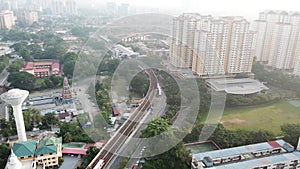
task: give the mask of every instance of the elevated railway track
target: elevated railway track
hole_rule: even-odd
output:
[[[148,91],[142,102],[139,107],[137,107],[130,117],[119,129],[114,135],[105,145],[96,156],[88,166],[87,169],[104,169],[111,161],[117,154],[119,150],[123,145],[132,133],[136,128],[147,112],[147,109],[150,107],[155,96],[157,91],[157,87],[158,81],[156,76],[152,69],[145,69],[145,73],[146,73],[150,81],[150,83]]]

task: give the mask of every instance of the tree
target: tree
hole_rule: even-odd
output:
[[[10,82],[12,87],[13,87],[22,89],[32,91],[35,87],[35,83],[36,79],[35,79],[34,75],[31,74],[26,72],[12,72],[14,73],[10,73],[7,80],[8,80],[9,84]]]
[[[13,123],[16,123],[12,120],[8,121],[7,120],[3,118],[4,119],[0,119],[0,130],[1,128],[0,132],[4,137],[8,137],[14,135],[16,133],[15,124]]]
[[[42,126],[39,126],[44,129],[47,129],[51,128],[51,125],[57,125],[59,124],[59,120],[58,117],[56,117],[55,113],[49,113],[45,114],[42,118]]]
[[[132,80],[130,84],[130,91],[133,92],[137,93],[139,96],[144,97],[146,94],[148,90],[149,86],[149,81],[146,75],[142,73],[138,73]]]
[[[229,130],[225,128],[222,124],[218,124],[217,128],[215,130],[209,139],[214,141],[223,148],[227,148],[251,144],[264,142],[272,140],[275,138],[275,135],[271,132],[263,130],[254,131],[240,130]],[[196,125],[190,133],[183,140],[187,143],[195,142],[199,141],[200,132],[204,132],[206,131],[202,131],[202,129],[204,125],[200,124],[201,125]],[[213,130],[213,128],[211,130],[210,127],[214,127],[213,125],[208,125],[206,129],[209,131]]]
[[[63,137],[64,143],[68,143],[72,141],[72,137],[70,133],[68,132],[66,132]]]
[[[123,158],[120,165],[119,169],[125,169],[126,166],[129,161],[129,158],[127,157],[125,158]]]
[[[71,136],[71,140],[75,142],[90,142],[88,143],[94,142],[94,141],[90,139],[90,138],[82,128],[80,128],[80,124],[77,122],[69,123],[63,122],[59,124],[60,129],[60,133],[58,133],[59,138],[60,137],[63,137],[69,132]]]
[[[85,168],[86,168],[87,165],[93,160],[95,156],[99,153],[100,149],[96,148],[98,147],[92,146],[90,147],[89,147],[87,151],[85,156],[83,158],[83,162],[82,167]]]
[[[10,154],[10,149],[8,144],[0,144],[0,158],[1,156],[0,161],[0,168],[5,168],[5,166],[7,162],[8,158]]]
[[[300,136],[300,124],[285,124],[281,126],[281,129],[283,133],[285,141],[289,142],[290,143],[294,146],[296,147],[298,142],[298,140]]]
[[[23,112],[24,121],[25,125],[26,131],[32,131],[34,127],[40,124],[42,117],[39,110],[38,109],[34,109],[30,108],[31,109],[28,109],[24,111]]]
[[[151,160],[147,160],[143,166],[144,169],[153,169],[157,167],[158,166],[163,169],[186,169],[191,167],[187,166],[190,164],[191,160],[190,152],[187,151],[183,143],[184,142],[181,142],[177,144],[177,145],[166,152],[162,154],[158,155]],[[152,121],[148,124],[146,129],[142,131],[142,133],[141,137],[145,138],[146,137],[152,137],[163,133],[171,129],[171,126],[168,120],[162,118],[158,118],[153,121]],[[169,137],[173,135],[174,134],[168,134]],[[172,136],[169,141],[172,142]],[[151,152],[152,148],[150,148]]]
[[[9,66],[7,70],[9,70],[7,71],[11,73],[14,72],[19,72],[19,71],[25,64],[26,63],[22,60],[18,59],[19,60],[16,60]]]
[[[146,138],[156,136],[168,130],[169,128],[170,130],[170,122],[167,120],[162,118],[158,118],[154,120],[149,123],[148,124],[146,129],[142,131],[141,137],[144,138]]]
[[[73,73],[76,61],[77,61],[78,56],[77,54],[72,52],[69,52],[59,58],[61,63],[64,65],[63,70],[64,74],[69,77],[72,77],[73,75]]]

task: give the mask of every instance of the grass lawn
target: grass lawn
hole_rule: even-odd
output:
[[[225,110],[221,121],[224,126],[229,129],[238,129],[253,130],[264,129],[272,132],[277,135],[281,135],[280,126],[286,123],[300,123],[300,108],[295,107],[285,101],[284,101],[269,105],[258,106],[254,107],[238,108],[227,109]]]

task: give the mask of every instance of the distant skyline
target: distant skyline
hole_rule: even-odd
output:
[[[277,10],[296,11],[300,11],[300,2],[296,0],[243,0],[74,0],[77,1],[80,7],[91,7],[93,3],[95,8],[96,6],[102,7],[108,2],[125,3],[129,3],[131,7],[140,7],[159,8],[163,10],[168,9],[179,13],[186,12],[195,12],[203,14],[224,15],[235,15],[244,16],[248,19],[254,19],[258,18],[258,13],[267,10]],[[29,1],[27,0],[18,0],[19,2],[23,1]],[[38,1],[36,0],[30,0],[33,1]]]
[[[90,3],[94,2],[96,4],[104,4],[107,2],[125,3],[129,3],[133,7],[146,7],[155,8],[168,9],[175,10],[179,12],[196,12],[204,14],[225,15],[237,15],[244,16],[249,19],[254,19],[258,18],[258,13],[267,10],[277,10],[296,11],[300,11],[300,2],[296,0],[280,0],[282,1],[274,0],[171,0],[112,0],[76,0],[80,3]]]

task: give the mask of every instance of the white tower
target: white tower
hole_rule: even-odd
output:
[[[29,94],[29,92],[25,90],[15,89],[13,89],[1,95],[1,99],[8,103],[9,104],[13,107],[13,112],[15,119],[18,137],[19,141],[27,141],[24,122],[21,105]]]
[[[22,164],[18,159],[16,155],[14,154],[13,150],[11,150],[11,154],[7,162],[5,169],[20,169],[22,168]]]

